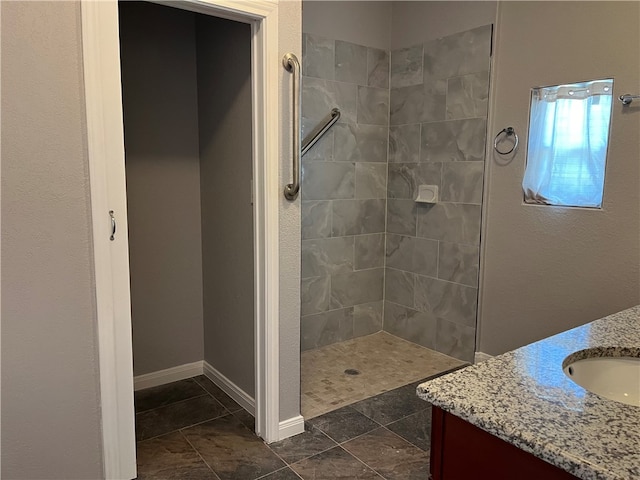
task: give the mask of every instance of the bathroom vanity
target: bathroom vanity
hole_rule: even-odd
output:
[[[640,305],[562,333],[422,384],[417,389],[418,395],[433,404],[431,466],[432,480],[452,480],[472,478],[516,479],[545,479],[624,480],[640,479],[640,407],[611,400],[590,392],[574,383],[563,370],[567,363],[586,357],[640,357]]]

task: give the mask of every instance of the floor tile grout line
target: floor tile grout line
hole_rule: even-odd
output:
[[[197,454],[200,458],[215,476],[217,480],[221,480],[218,474],[204,458],[199,451],[189,440],[180,429],[178,432],[185,440]]]
[[[197,399],[204,397],[210,397],[223,408],[227,410],[218,400],[213,397],[207,392],[203,393],[203,394],[192,397],[185,399],[180,400],[164,405],[140,412],[135,412],[136,415],[144,414],[150,412],[176,405]]]
[[[384,426],[386,428],[393,433],[399,436],[412,445],[416,447],[425,452],[430,453],[430,449],[428,450],[423,449],[423,448],[394,431],[388,427],[392,425],[408,418],[411,416],[416,415],[424,411],[424,410],[419,410],[419,411],[401,418]],[[426,410],[427,410],[431,407],[429,407]]]
[[[154,439],[173,433],[188,429],[192,427],[196,426],[215,420],[225,417],[229,415],[233,415],[234,414],[227,411],[224,414],[201,421],[188,425],[151,437],[140,440],[136,440],[136,443],[145,442],[145,441]]]
[[[336,440],[332,438],[326,433],[317,427],[311,425],[311,428],[318,430],[322,434],[334,443],[332,446],[321,451],[317,452],[313,454],[290,463],[288,462],[272,449],[271,449],[270,445],[265,442],[265,445],[273,452],[289,467],[294,464],[308,459],[332,449],[340,445]]]
[[[305,458],[288,465],[293,471],[292,466],[299,463],[313,458],[321,454],[329,451],[336,448],[340,448],[343,451],[349,456],[357,460],[364,465],[372,470],[383,478],[381,474],[372,468],[360,459],[344,448],[341,443],[336,443],[336,445]],[[294,471],[294,473],[298,473]]]
[[[286,465],[286,466],[272,472],[259,477],[254,480],[261,480],[265,479],[271,475],[284,470],[288,470],[290,471],[299,478],[302,479],[289,465]]]
[[[389,432],[393,435],[397,437],[408,444],[412,447],[416,448],[419,452],[427,454],[428,452],[415,445],[384,426],[379,427],[367,433],[372,433],[372,432],[380,429],[381,428]],[[379,471],[368,464],[363,460],[353,453],[343,447],[343,448],[348,454],[352,456],[371,469],[378,474],[383,478],[387,478]],[[428,460],[430,464],[430,455]]]
[[[209,395],[208,392],[204,392],[204,393],[192,396],[193,397],[186,398],[169,403],[161,405],[156,407],[141,411],[135,411],[135,415],[151,412],[159,409],[164,408],[182,403]]]
[[[239,408],[236,410],[232,411],[217,398],[215,397],[213,393],[207,390],[201,383],[196,380],[196,377],[191,377],[192,380],[202,388],[205,392],[230,413],[233,413],[237,411],[244,410],[244,408],[236,402],[223,391],[220,389],[222,393],[237,404]],[[211,382],[212,383],[218,388],[220,388],[215,383]],[[206,376],[204,377],[208,379]]]
[[[340,449],[341,448],[349,455],[361,463],[381,477],[382,479],[386,480],[386,477],[385,477],[377,470],[369,465],[361,459],[355,455],[350,452],[346,449],[340,445]]]
[[[196,378],[201,375],[195,375],[197,376],[190,377],[189,380],[190,380],[197,385],[204,391],[208,394],[211,394],[206,389]]]

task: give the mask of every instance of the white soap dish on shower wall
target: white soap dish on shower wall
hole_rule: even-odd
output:
[[[421,203],[438,203],[438,185],[419,185],[418,190],[418,194],[414,202]]]

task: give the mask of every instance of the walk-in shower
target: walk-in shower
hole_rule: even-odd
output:
[[[301,204],[302,208],[301,327],[303,415],[334,408],[319,397],[323,385],[341,392],[346,384],[366,396],[365,387],[359,387],[344,373],[345,361],[365,366],[363,375],[378,378],[386,375],[403,385],[420,378],[403,378],[402,362],[384,374],[378,364],[397,360],[402,352],[423,348],[472,363],[475,343],[480,233],[492,27],[486,25],[393,50],[353,42],[327,35],[309,19],[303,22],[302,119],[303,137],[316,128],[331,109],[340,108],[341,119],[302,158]],[[420,185],[437,185],[438,197],[431,203],[415,202]],[[331,369],[336,378],[318,380]],[[357,339],[372,345],[358,347]],[[423,377],[433,373],[425,366]]]

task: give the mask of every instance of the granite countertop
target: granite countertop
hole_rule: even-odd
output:
[[[582,479],[625,480],[640,479],[640,408],[606,399],[583,389],[566,377],[562,369],[563,360],[569,355],[580,350],[595,348],[597,353],[640,356],[640,305],[559,334],[419,385],[417,391],[421,398],[466,421]]]

